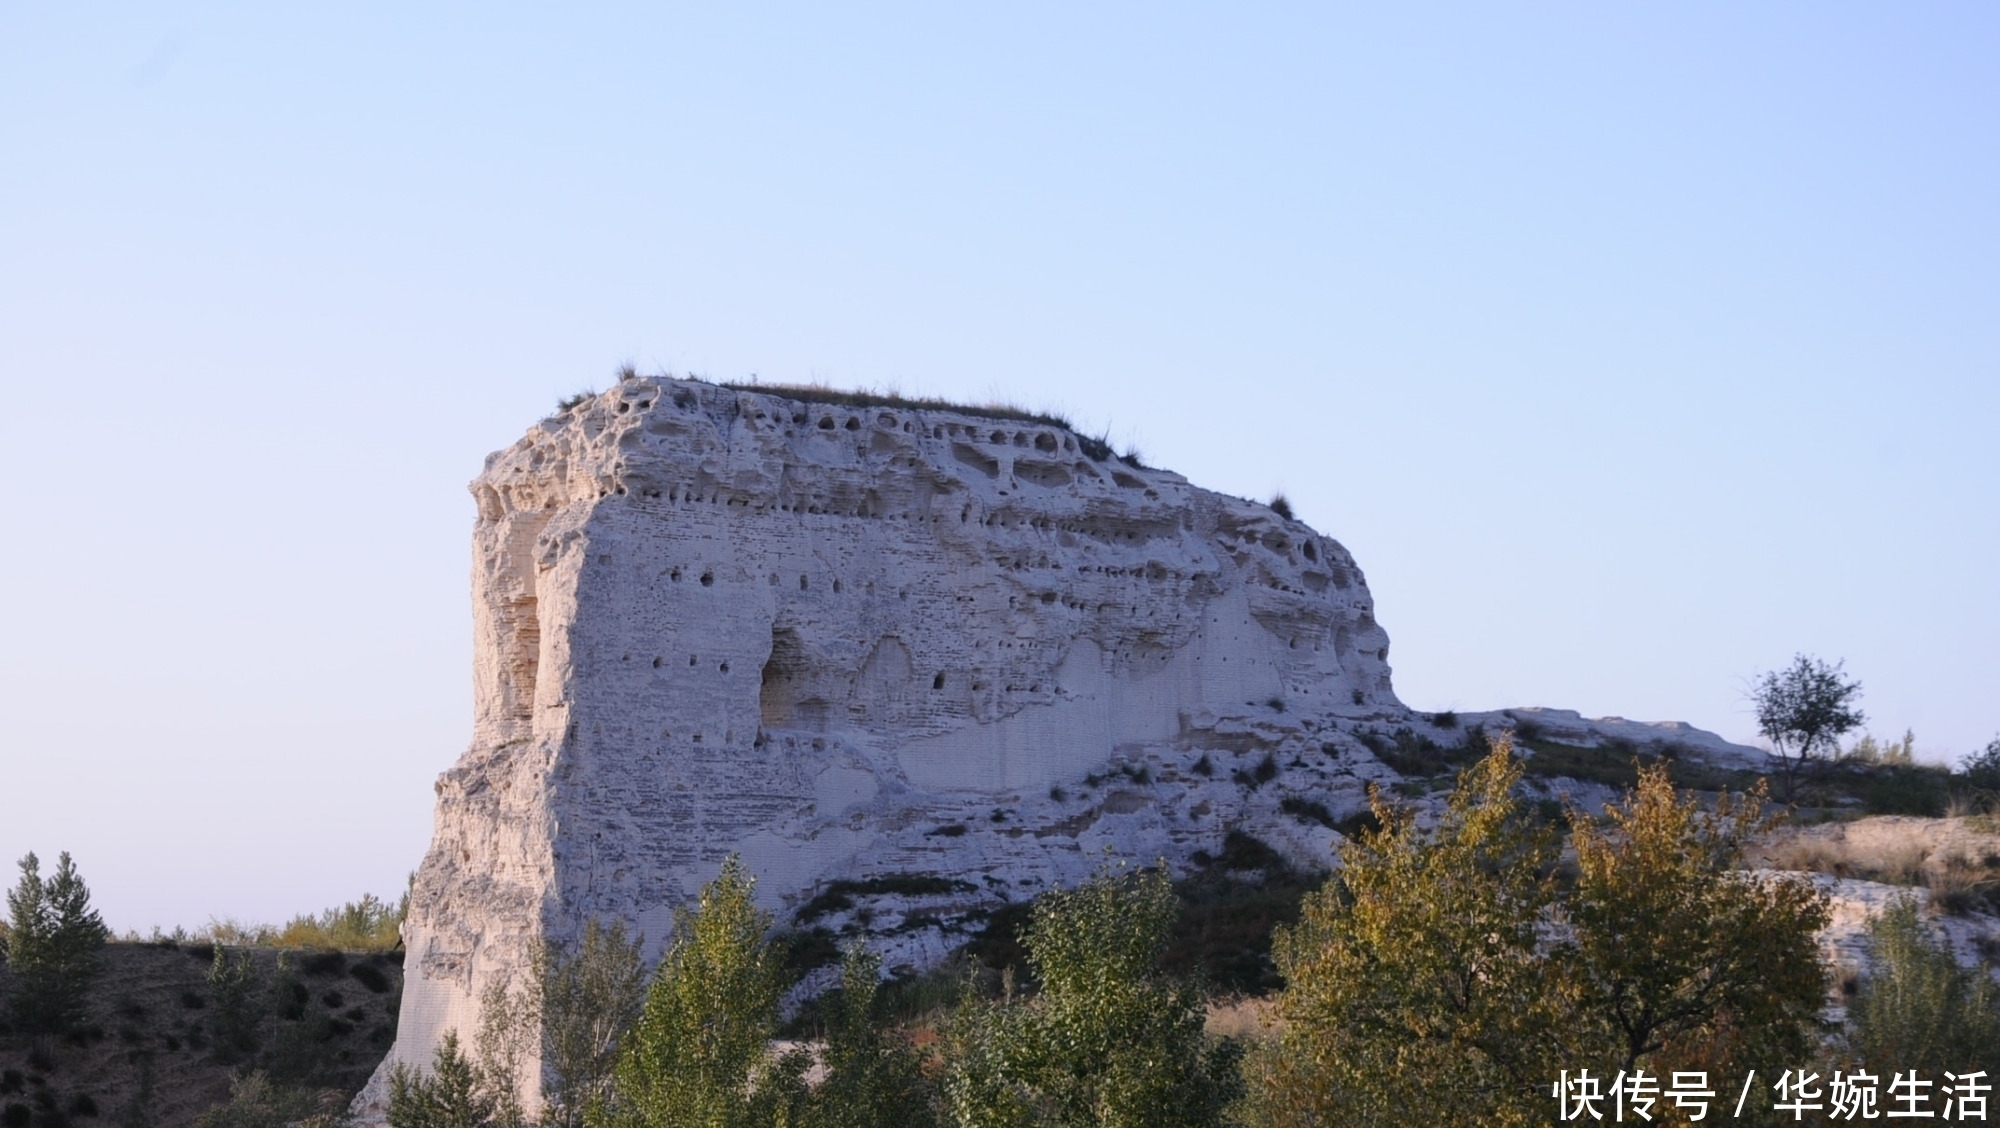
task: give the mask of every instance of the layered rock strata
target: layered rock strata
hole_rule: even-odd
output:
[[[572,940],[590,918],[627,921],[659,952],[672,918],[731,853],[742,855],[774,914],[867,935],[893,971],[934,963],[995,907],[1083,878],[1111,856],[1187,867],[1242,829],[1306,865],[1325,865],[1338,838],[1327,823],[1364,805],[1366,784],[1399,778],[1370,751],[1402,729],[1444,742],[1462,738],[1408,712],[1391,690],[1387,643],[1361,571],[1342,545],[1262,505],[1197,488],[1176,474],[1127,462],[1054,423],[900,405],[850,406],[692,381],[633,379],[549,418],[487,463],[474,492],[475,731],[470,751],[438,781],[435,838],[418,874],[405,934],[408,976],[394,1061],[426,1065],[446,1029],[471,1039],[483,990],[516,974],[539,939]]]

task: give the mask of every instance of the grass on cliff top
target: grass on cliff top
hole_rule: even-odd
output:
[[[946,411],[979,417],[1052,426],[1074,432],[1072,421],[1059,414],[1033,411],[1011,404],[995,402],[982,405],[959,403],[932,397],[907,397],[895,392],[879,392],[872,390],[843,390],[815,384],[773,384],[734,382],[722,382],[719,386],[733,390],[772,395],[808,402],[856,408],[888,407],[909,410]]]

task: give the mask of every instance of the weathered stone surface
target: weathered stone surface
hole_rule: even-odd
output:
[[[1092,455],[1064,428],[949,411],[845,407],[687,381],[634,379],[552,418],[488,461],[474,492],[475,731],[470,751],[439,780],[435,840],[419,871],[406,932],[408,980],[394,1060],[426,1065],[446,1028],[470,1038],[482,989],[520,967],[537,938],[572,939],[590,917],[627,920],[659,951],[672,916],[736,852],[759,878],[758,897],[785,922],[830,881],[934,874],[948,893],[879,896],[816,923],[865,928],[892,971],[936,961],[991,907],[1086,877],[1110,855],[1182,866],[1241,827],[1305,864],[1324,866],[1337,836],[1286,798],[1304,798],[1336,816],[1362,807],[1368,781],[1397,779],[1363,744],[1407,725],[1444,742],[1462,739],[1407,711],[1391,690],[1387,645],[1361,571],[1340,544],[1261,505],[1196,488],[1177,475]],[[1572,713],[1558,719],[1585,742],[1600,735]]]

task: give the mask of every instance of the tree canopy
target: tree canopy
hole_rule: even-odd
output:
[[[9,921],[4,950],[15,980],[13,1007],[16,1020],[26,1031],[61,1032],[82,1019],[91,984],[98,971],[108,931],[91,905],[89,891],[67,852],[61,853],[53,876],[42,879],[39,860],[31,851],[20,862],[21,877],[7,897]]]
[[[1340,872],[1306,902],[1299,925],[1280,932],[1274,950],[1288,986],[1279,1003],[1284,1028],[1274,1052],[1261,1061],[1260,1114],[1271,1125],[1535,1125],[1551,1119],[1550,1086],[1564,1069],[1590,1068],[1606,1079],[1622,1069],[1720,1068],[1751,1060],[1801,1060],[1826,984],[1812,936],[1826,921],[1825,899],[1805,883],[1762,880],[1736,872],[1743,837],[1759,824],[1761,794],[1726,800],[1712,811],[1676,794],[1662,766],[1642,768],[1637,789],[1607,811],[1607,827],[1571,808],[1578,872],[1572,891],[1556,881],[1554,834],[1531,824],[1513,791],[1522,773],[1504,738],[1483,761],[1466,770],[1434,826],[1371,796],[1380,827],[1344,847]]]
[[[1861,682],[1843,680],[1843,662],[1830,663],[1799,653],[1790,666],[1781,671],[1766,672],[1754,681],[1751,694],[1761,734],[1770,740],[1786,768],[1788,799],[1794,790],[1796,769],[1814,758],[1829,758],[1837,750],[1839,737],[1866,721],[1865,714],[1852,706],[1861,694]]]

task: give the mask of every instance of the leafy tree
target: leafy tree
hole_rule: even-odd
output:
[[[1745,840],[1768,824],[1760,817],[1766,794],[1761,780],[1746,796],[1723,795],[1712,808],[1676,793],[1663,764],[1640,767],[1638,784],[1622,806],[1606,807],[1609,826],[1600,829],[1579,810],[1570,811],[1579,876],[1567,906],[1583,1011],[1608,1026],[1610,1053],[1605,1069],[1630,1070],[1643,1062],[1693,1062],[1737,1072],[1765,1062],[1804,1062],[1812,1046],[1811,1032],[1826,995],[1827,979],[1813,936],[1828,922],[1825,897],[1803,880],[1761,880],[1740,871]]]
[[[879,959],[857,943],[846,950],[842,965],[842,986],[827,1025],[823,1062],[827,1074],[808,1099],[803,1122],[807,1128],[875,1128],[891,1124],[899,1128],[926,1128],[935,1123],[929,1088],[919,1055],[908,1042],[879,1022],[874,1012],[879,983]]]
[[[1815,759],[1829,758],[1838,751],[1838,738],[1864,722],[1866,716],[1852,705],[1862,692],[1860,681],[1843,681],[1841,661],[1831,664],[1799,653],[1785,670],[1764,673],[1753,682],[1751,694],[1761,732],[1773,745],[1785,767],[1788,799],[1794,794],[1796,769]]]
[[[1260,1062],[1259,1113],[1272,1125],[1540,1124],[1551,1117],[1549,1086],[1563,1071],[1587,1067],[1608,1080],[1621,1069],[1712,1069],[1804,1059],[1826,984],[1812,936],[1826,922],[1825,900],[1804,883],[1762,882],[1735,871],[1744,837],[1760,826],[1761,793],[1723,801],[1712,811],[1676,794],[1662,767],[1642,768],[1638,786],[1601,828],[1572,810],[1578,871],[1573,891],[1564,894],[1552,876],[1553,841],[1527,824],[1512,791],[1521,775],[1505,739],[1463,776],[1433,828],[1371,796],[1380,827],[1343,848],[1341,872],[1306,902],[1299,925],[1280,934],[1274,949],[1289,985],[1279,1001],[1284,1027],[1276,1054]]]
[[[944,1087],[948,1120],[961,1128],[1198,1128],[1222,1123],[1223,1110],[1240,1092],[1235,1043],[1211,1043],[1204,1033],[1204,1000],[1194,985],[1164,976],[1156,970],[1179,906],[1164,868],[1129,876],[1107,871],[1072,891],[1049,895],[1037,904],[1024,947],[1042,988],[1031,1001],[968,1006],[958,1025]]]
[[[503,1119],[526,1119],[517,1098],[524,1068],[540,1070],[542,1105],[538,1122],[556,1128],[580,1128],[590,1105],[609,1101],[618,1045],[637,1020],[647,991],[639,938],[627,939],[622,922],[606,926],[591,920],[574,952],[549,941],[538,945],[522,985],[495,983],[483,995],[475,1058]]]
[[[587,923],[580,946],[573,953],[545,943],[538,952],[532,979],[540,985],[539,1012],[545,1068],[544,1121],[562,1128],[581,1128],[587,1107],[610,1099],[619,1043],[637,1022],[646,998],[646,980],[639,936],[627,939],[622,922],[605,927],[594,921]]]
[[[17,1023],[30,1032],[61,1032],[83,1017],[91,984],[100,969],[101,953],[109,932],[89,904],[89,892],[67,852],[61,853],[55,874],[42,880],[37,856],[31,852],[20,861],[21,877],[15,889],[8,894],[9,924],[5,953],[15,980],[13,1005]]]
[[[1547,1118],[1547,1086],[1561,1068],[1578,1064],[1565,1040],[1579,985],[1573,975],[1553,974],[1538,934],[1557,895],[1548,867],[1555,853],[1552,837],[1521,820],[1510,793],[1522,774],[1504,737],[1488,757],[1465,771],[1434,828],[1422,828],[1412,812],[1392,808],[1376,790],[1370,802],[1379,826],[1344,845],[1340,872],[1304,902],[1299,924],[1276,934],[1273,953],[1288,986],[1278,1001],[1284,1028],[1274,1057],[1265,1061],[1257,1102],[1265,1119],[1276,1125],[1537,1125]]]
[[[428,1075],[399,1063],[391,1070],[388,1121],[392,1128],[497,1128],[503,1111],[494,1097],[491,1084],[475,1061],[462,1052],[456,1031],[447,1029]]]
[[[2000,1002],[1993,982],[1984,972],[1960,966],[1945,940],[1932,934],[1920,918],[1915,898],[1900,897],[1870,923],[1869,971],[1849,1011],[1849,1045],[1862,1064],[1887,1076],[1890,1070],[1918,1069],[1935,1078],[1948,1070],[1961,1073],[1984,1068],[1990,1076],[2000,1075]]]
[[[726,861],[719,876],[703,888],[696,908],[675,911],[675,938],[653,980],[640,1019],[626,1040],[615,1071],[613,1100],[590,1111],[589,1123],[617,1128],[738,1128],[771,1123],[803,1098],[803,1055],[790,1055],[774,1063],[767,1061],[767,1043],[777,1028],[779,998],[786,984],[781,953],[766,939],[772,920],[753,905],[754,882],[734,855]]]

